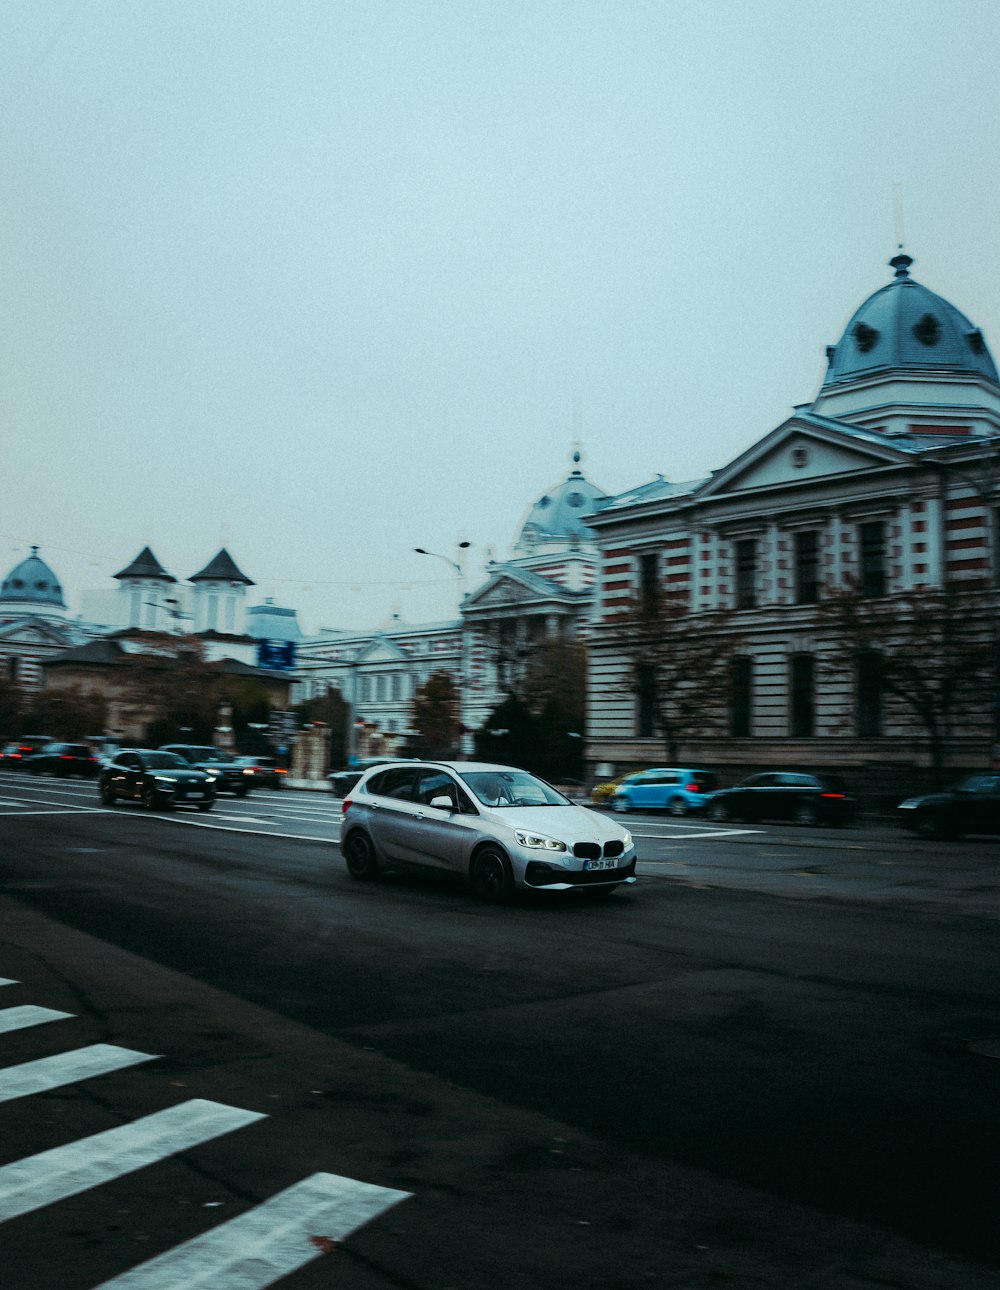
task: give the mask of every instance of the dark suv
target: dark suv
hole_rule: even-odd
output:
[[[83,777],[95,777],[100,766],[89,745],[63,742],[52,742],[47,744],[39,751],[27,755],[24,760],[24,768],[34,773],[48,773],[60,777],[79,775]]]
[[[227,753],[212,746],[181,744],[161,745],[161,750],[177,754],[193,766],[211,773],[217,777],[217,790],[232,793],[241,798],[246,796],[252,787],[252,773],[248,771]]]

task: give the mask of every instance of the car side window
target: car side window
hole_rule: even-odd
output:
[[[425,770],[421,772],[415,795],[416,801],[429,806],[436,797],[447,796],[451,801],[453,809],[467,809],[461,806],[461,800],[464,796],[452,778],[444,772],[440,771]]]
[[[416,767],[397,767],[386,771],[375,777],[368,783],[368,791],[378,795],[400,800],[411,800],[417,773]]]
[[[141,763],[139,757],[135,754],[123,754],[118,760],[118,764],[123,767],[130,770],[141,769]]]

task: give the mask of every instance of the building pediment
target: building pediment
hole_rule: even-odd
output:
[[[822,425],[804,418],[794,417],[773,431],[714,475],[701,491],[700,497],[778,487],[881,468],[909,460],[909,455],[846,424],[841,428],[829,420]]]
[[[50,646],[62,649],[66,647],[67,641],[66,633],[40,619],[26,618],[13,621],[0,626],[0,640],[6,644],[34,646]]]
[[[409,657],[403,649],[389,638],[382,636],[377,636],[360,651],[356,657],[356,662],[367,664],[410,662]]]
[[[579,604],[581,594],[569,590],[553,580],[535,572],[507,565],[496,569],[482,586],[467,597],[463,604],[463,615],[467,616],[482,611],[515,609],[520,606],[536,608],[549,604],[556,605]]]

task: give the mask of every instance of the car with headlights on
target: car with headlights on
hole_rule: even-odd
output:
[[[215,801],[218,779],[214,774],[193,766],[178,754],[165,751],[141,749],[121,749],[101,771],[98,782],[100,801],[107,806],[114,806],[118,800],[137,801],[148,809],[170,809],[178,804],[192,803],[202,812],[210,811]]]
[[[212,746],[173,743],[161,745],[159,750],[175,753],[191,765],[210,773],[217,779],[218,791],[230,792],[241,798],[248,794],[252,786],[252,771],[240,764],[227,752]]]
[[[635,882],[636,851],[631,832],[590,808],[573,803],[567,796],[526,770],[492,763],[408,760],[368,769],[344,801],[340,846],[349,873],[357,880],[373,879],[386,869],[415,867],[445,871],[468,879],[481,899],[493,902],[507,900],[516,891],[604,893]]]
[[[993,771],[972,774],[948,790],[908,798],[897,806],[897,819],[901,825],[924,837],[957,838],[964,834],[1000,834],[1000,773]]]

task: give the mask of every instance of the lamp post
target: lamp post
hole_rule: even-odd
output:
[[[467,666],[466,661],[466,637],[463,620],[460,626],[459,686],[458,705],[458,715],[460,748],[463,754],[468,752],[469,738],[465,722],[465,695]],[[466,576],[460,553],[458,560],[453,560],[449,557],[423,548],[413,548],[415,553],[434,557],[445,562],[457,576],[459,585],[459,614],[465,597],[465,584]],[[471,547],[471,542],[463,540],[456,543],[456,551],[462,553]]]

